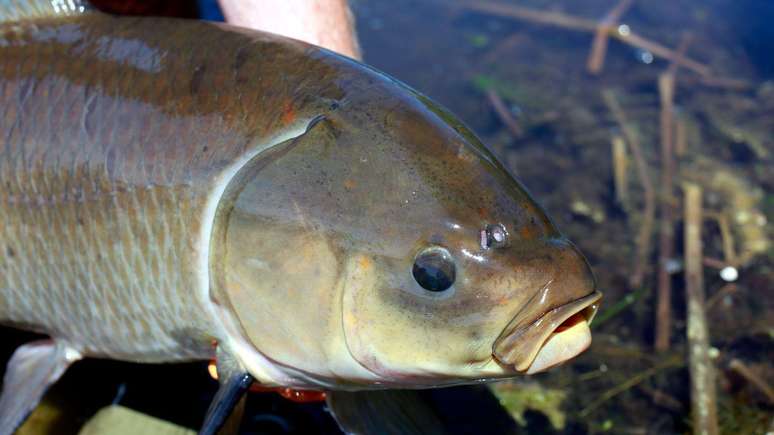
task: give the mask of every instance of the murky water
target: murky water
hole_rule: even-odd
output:
[[[703,224],[704,272],[708,323],[717,378],[720,426],[723,433],[763,433],[772,430],[772,400],[737,369],[739,360],[762,382],[774,383],[774,300],[771,238],[774,213],[774,87],[772,63],[774,4],[758,1],[656,1],[633,3],[611,27],[606,53],[596,74],[589,67],[595,31],[582,26],[596,23],[617,5],[615,1],[528,1],[513,2],[359,1],[355,4],[366,61],[420,89],[462,117],[526,185],[570,239],[576,242],[591,262],[606,300],[594,328],[595,343],[587,354],[554,372],[494,389],[527,433],[684,433],[691,430],[689,377],[687,369],[682,187],[687,182],[701,186],[706,217]],[[672,230],[671,253],[662,257],[672,289],[668,350],[654,352],[656,315],[659,255],[659,231]],[[639,285],[631,279],[637,268],[637,239],[648,218],[642,177],[625,127],[611,110],[610,101],[617,102],[636,139],[654,196],[655,213]],[[663,126],[659,76],[670,70],[675,78],[671,127],[674,152],[672,200],[664,201]],[[618,142],[619,186],[615,182],[614,140]],[[664,206],[672,209],[672,222],[662,226]],[[684,55],[675,53],[684,43]],[[681,65],[670,68],[676,57]]]

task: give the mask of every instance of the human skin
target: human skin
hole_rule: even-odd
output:
[[[355,31],[354,21],[346,0],[219,0],[222,10],[227,22],[234,25],[256,29],[278,34],[311,43],[359,60],[362,58]]]

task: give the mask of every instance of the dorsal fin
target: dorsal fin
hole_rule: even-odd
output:
[[[93,8],[87,0],[0,0],[0,23],[7,21],[17,21],[36,18],[77,15],[87,12]]]

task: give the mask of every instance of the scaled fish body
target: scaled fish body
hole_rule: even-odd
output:
[[[169,362],[217,357],[226,370],[246,371],[263,384],[347,390],[441,386],[540,371],[578,354],[589,344],[588,324],[599,298],[585,260],[555,229],[540,209],[468,130],[427,98],[379,72],[316,47],[267,34],[210,23],[166,19],[116,17],[88,10],[77,2],[0,2],[0,323],[45,333],[52,338],[17,349],[6,372],[0,406],[0,434],[16,426],[72,361],[88,356],[143,362]]]

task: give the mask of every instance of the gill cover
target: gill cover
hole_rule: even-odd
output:
[[[513,368],[503,368],[493,361],[493,342],[520,312],[530,322],[556,305],[565,304],[593,291],[593,282],[585,261],[558,232],[528,195],[468,130],[432,102],[382,79],[314,121],[303,135],[271,148],[246,165],[231,182],[219,206],[213,245],[213,273],[216,298],[230,306],[252,347],[312,383],[342,387],[442,385],[475,379],[513,375]],[[499,224],[509,236],[497,249],[482,245],[481,232]],[[437,253],[451,263],[436,264],[433,256],[417,266],[427,253]]]

